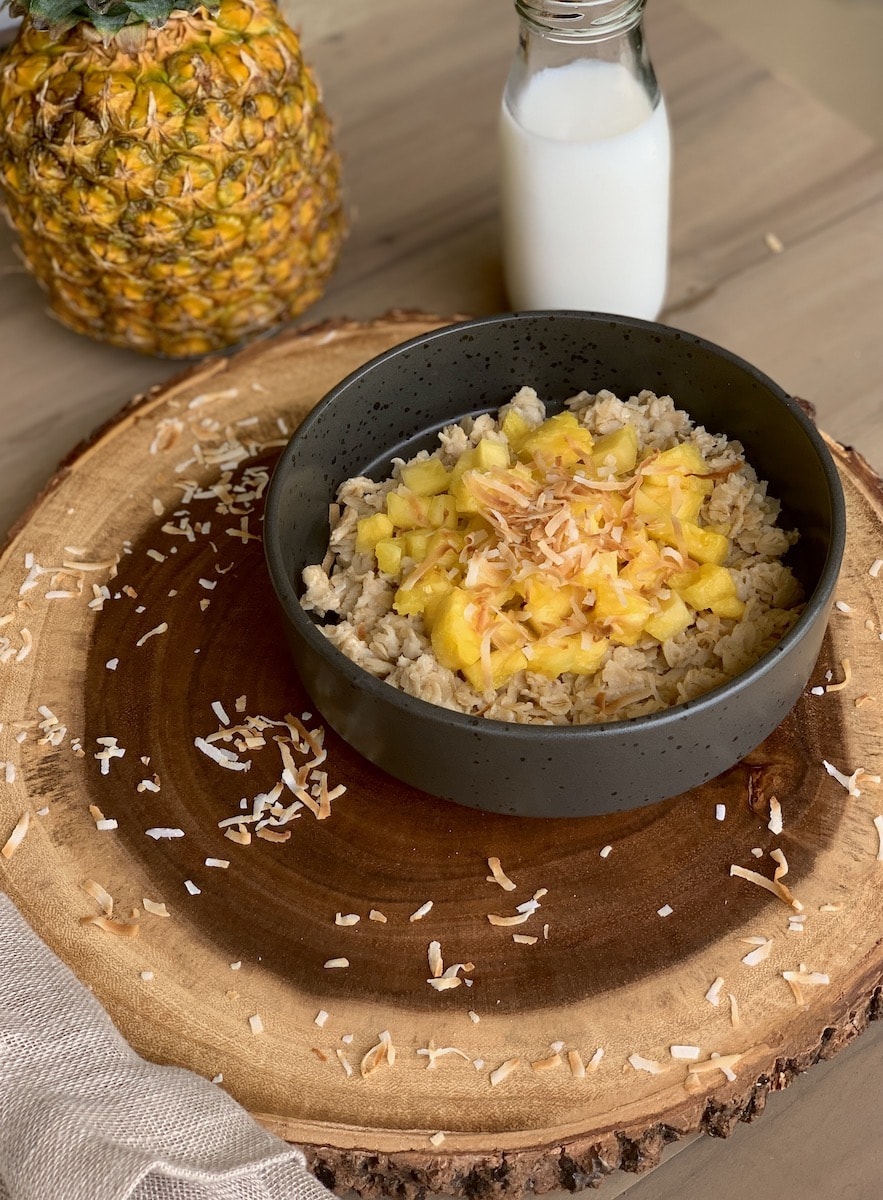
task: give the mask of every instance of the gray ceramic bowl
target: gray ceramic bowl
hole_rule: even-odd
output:
[[[302,424],[281,456],[269,493],[263,534],[270,574],[284,614],[291,651],[305,687],[326,721],[364,756],[394,776],[432,794],[478,809],[526,816],[571,817],[615,811],[673,797],[727,769],[768,736],[791,709],[808,681],[821,647],[844,546],[844,500],[834,464],[818,432],[793,399],[751,365],[703,339],[657,324],[578,312],[546,312],[496,316],[450,326],[402,344],[360,368],[331,391]],[[410,696],[367,674],[328,642],[298,603],[302,567],[323,560],[328,540],[328,506],[342,480],[361,474],[386,477],[391,459],[434,446],[439,428],[464,416],[498,408],[523,384],[531,384],[553,409],[576,391],[608,388],[625,397],[646,388],[669,394],[700,423],[742,441],[749,461],[783,504],[783,525],[800,530],[799,544],[788,557],[809,598],[799,621],[770,653],[741,675],[698,699],[647,717],[580,727],[529,726],[458,714]]]

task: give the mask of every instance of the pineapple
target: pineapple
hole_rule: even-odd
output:
[[[299,40],[269,0],[221,0],[213,9],[188,0],[15,0],[10,11],[25,17],[19,35],[0,61],[0,187],[29,266],[48,294],[51,310],[70,329],[120,346],[171,357],[195,356],[229,346],[295,317],[319,297],[338,256],[344,230],[338,162],[314,78],[302,60]]]

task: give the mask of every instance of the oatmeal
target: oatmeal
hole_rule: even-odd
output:
[[[700,695],[742,671],[778,642],[799,616],[800,587],[782,558],[797,536],[776,526],[779,506],[745,460],[741,445],[696,425],[669,397],[645,392],[624,402],[608,391],[577,395],[551,417],[533,389],[525,386],[496,414],[465,420],[441,431],[437,450],[394,462],[391,477],[379,483],[363,477],[345,481],[334,504],[326,562],[304,568],[302,607],[318,615],[323,633],[359,666],[410,694],[460,712],[519,722],[582,724],[644,715]]]

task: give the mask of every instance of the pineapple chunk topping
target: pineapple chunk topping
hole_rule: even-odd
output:
[[[640,455],[635,429],[628,425],[595,441],[573,413],[560,412],[532,428],[517,411],[509,410],[498,433],[465,450],[449,472],[437,455],[402,466],[399,485],[386,495],[386,510],[360,520],[356,549],[373,555],[379,569],[397,584],[393,605],[397,613],[422,616],[440,665],[459,672],[477,691],[487,694],[503,686],[520,670],[554,678],[569,673],[595,675],[611,647],[655,638],[660,643],[684,633],[703,612],[738,621],[745,610],[726,562],[731,549],[727,536],[701,522],[701,506],[714,487],[711,469],[692,442]]]

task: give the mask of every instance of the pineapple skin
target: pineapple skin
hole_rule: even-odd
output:
[[[115,345],[169,357],[192,357],[234,345],[294,318],[319,298],[338,257],[345,230],[338,159],[315,79],[303,61],[298,37],[268,0],[221,0],[217,13],[174,14],[159,31],[142,27],[143,46],[128,51],[126,38],[104,42],[91,26],[81,23],[56,38],[26,21],[0,64],[0,186],[28,266],[47,293],[51,310],[69,329]]]

